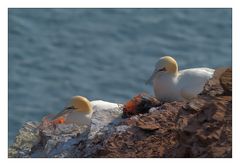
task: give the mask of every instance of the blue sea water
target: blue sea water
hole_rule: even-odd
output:
[[[17,132],[25,121],[40,120],[44,115],[57,113],[66,105],[71,97],[75,95],[82,95],[91,100],[100,99],[112,102],[122,103],[141,92],[153,94],[151,86],[144,84],[145,80],[149,77],[158,58],[165,55],[171,55],[177,60],[180,69],[196,67],[208,67],[215,68],[225,66],[231,66],[232,29],[232,9],[9,9],[9,83],[9,107],[8,111],[9,133],[9,143],[12,143]]]

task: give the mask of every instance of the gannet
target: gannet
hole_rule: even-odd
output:
[[[82,96],[73,96],[68,106],[61,112],[56,115],[53,119],[56,119],[60,117],[64,117],[64,123],[66,124],[73,123],[81,125],[86,125],[90,124],[93,111],[92,106],[89,100],[86,98]]]
[[[99,124],[102,123],[109,123],[112,119],[112,117],[116,115],[113,115],[120,110],[121,106],[121,104],[112,103],[100,100],[95,100],[90,102],[88,99],[82,96],[73,96],[68,106],[61,112],[56,115],[52,120],[57,119],[61,117],[64,117],[64,123],[67,124],[73,123],[83,125],[88,125],[91,123],[91,119],[93,115],[94,112],[95,116],[94,121],[95,123],[97,118],[98,120],[102,122],[98,122]]]
[[[214,69],[206,68],[194,68],[178,71],[178,66],[176,60],[169,56],[165,56],[161,58],[160,58],[158,62],[156,63],[155,68],[151,76],[147,82],[147,83],[152,82],[155,96],[158,100],[167,101],[183,100],[190,99],[198,95],[202,91],[207,80],[208,80],[213,77],[214,72],[215,70]]]

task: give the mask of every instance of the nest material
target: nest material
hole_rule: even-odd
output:
[[[141,93],[141,94],[135,96],[124,104],[123,109],[123,116],[121,117],[126,118],[134,115],[148,113],[150,108],[155,107],[157,107],[161,105],[162,103],[154,97],[150,96],[145,93]]]

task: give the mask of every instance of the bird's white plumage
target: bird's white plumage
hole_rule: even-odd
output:
[[[215,70],[214,69],[206,68],[194,68],[173,72],[169,72],[166,67],[170,62],[173,67],[173,65],[177,65],[176,61],[171,59],[171,61],[168,60],[169,57],[162,57],[158,62],[152,76],[151,75],[151,80],[153,84],[153,87],[156,98],[160,100],[170,101],[186,99],[190,99],[196,96],[202,91],[205,84],[213,75]],[[160,70],[160,69],[164,69],[165,70]],[[176,69],[178,68],[177,66]]]
[[[100,113],[102,116],[102,121],[108,121],[107,117],[112,120],[110,117],[111,116],[104,116],[107,114],[111,113],[111,112],[119,109],[119,105],[115,103],[112,103],[100,100],[95,100],[90,102],[93,111],[87,114],[84,112],[77,112],[75,111],[68,115],[66,119],[66,121],[67,123],[74,122],[76,123],[77,122],[81,124],[89,124],[91,121],[92,115],[93,113],[96,114],[96,112]]]
[[[65,121],[65,123],[69,124],[70,123],[75,123],[81,125],[86,125],[90,124],[92,115],[92,112],[87,114],[83,112],[79,112],[73,111],[67,115]]]
[[[106,126],[110,123],[113,123],[119,120],[119,119],[123,119],[121,118],[122,110],[122,105],[120,104],[112,103],[100,100],[91,101],[91,102],[93,110],[93,113],[91,121],[91,126],[89,136],[90,139],[92,139],[95,135],[97,133],[105,126]]]
[[[95,101],[91,101],[92,109],[95,111],[93,112],[101,110],[106,110],[117,109],[119,105],[115,103],[108,102],[100,100],[93,100]]]
[[[69,124],[74,123],[80,125],[90,125],[93,114],[99,119],[100,123],[106,124],[113,120],[112,119],[113,114],[115,117],[116,112],[120,112],[120,105],[115,103],[112,103],[100,100],[91,101],[91,102],[84,97],[80,96],[74,96],[70,102],[69,107],[56,115],[53,119],[56,119],[60,117],[64,117],[65,119],[65,124]]]

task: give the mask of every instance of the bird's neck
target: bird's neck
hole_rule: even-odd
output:
[[[179,76],[179,72],[177,71],[173,73],[174,78],[175,77],[178,77]]]
[[[158,74],[154,77],[153,82],[155,82],[157,84],[163,82],[167,83],[168,81],[170,83],[174,81],[178,76],[177,74],[169,73],[156,73]]]
[[[178,77],[179,74],[177,70],[176,72],[170,72],[161,74],[162,76],[172,78]]]

